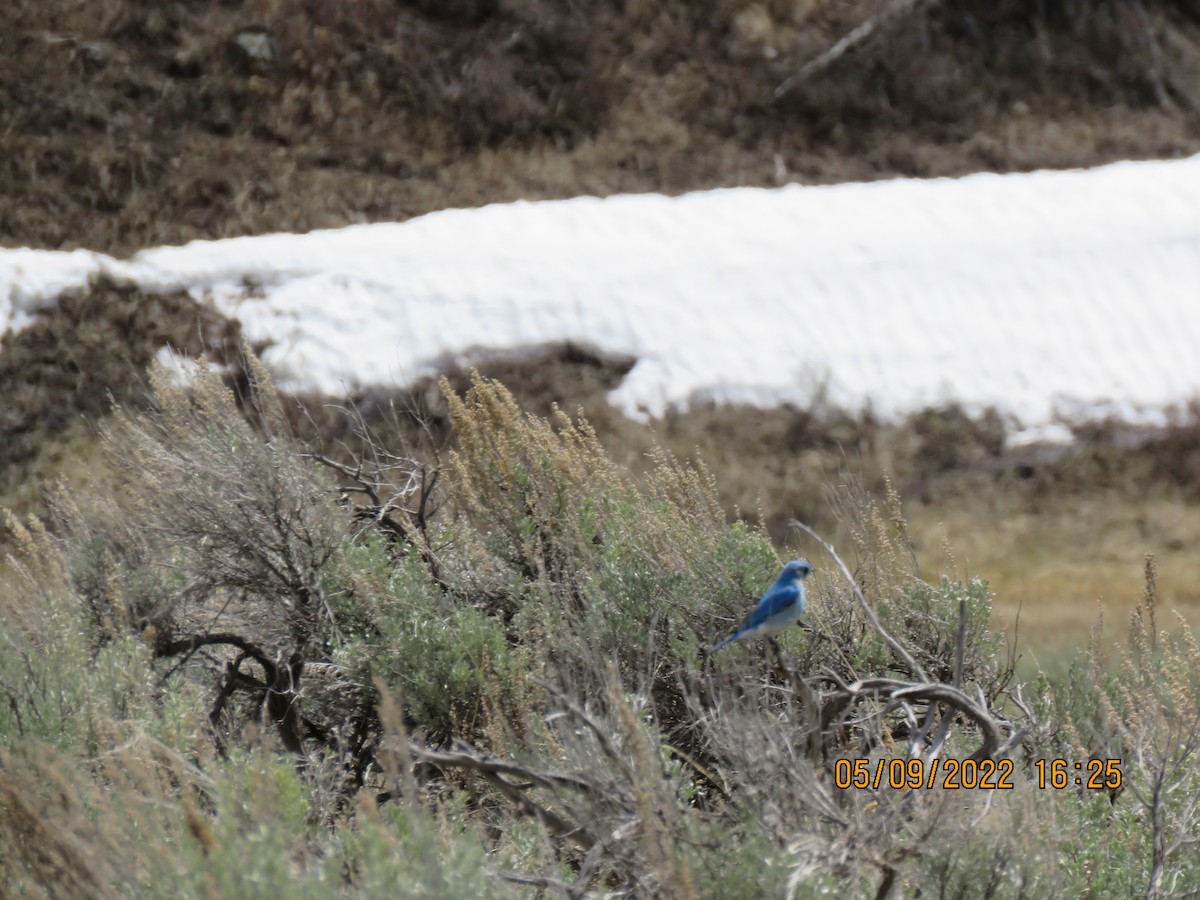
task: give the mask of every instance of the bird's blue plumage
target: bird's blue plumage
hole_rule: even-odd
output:
[[[731,636],[715,645],[712,650],[716,650],[742,637],[750,635],[774,636],[797,622],[805,610],[804,581],[812,571],[811,565],[805,560],[795,560],[787,564],[775,582],[763,595],[739,627]]]

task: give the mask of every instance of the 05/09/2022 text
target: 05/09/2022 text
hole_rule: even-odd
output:
[[[836,760],[834,767],[834,785],[840,789],[876,790],[885,787],[895,790],[938,787],[949,790],[1008,790],[1014,788],[1015,765],[1010,759],[976,761],[951,759],[926,761],[921,759],[843,759]],[[1119,790],[1122,784],[1121,760],[1117,759],[1092,759],[1083,764],[1061,759],[1037,760],[1033,764],[1038,788],[1061,790],[1071,785],[1092,790]]]

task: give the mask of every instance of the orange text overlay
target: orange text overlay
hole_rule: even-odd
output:
[[[1013,789],[1016,770],[1012,760],[935,759],[930,761],[919,759],[856,759],[842,758],[834,762],[834,785],[840,789],[893,789],[940,788],[950,790],[1000,790]],[[1061,790],[1072,786],[1089,790],[1119,790],[1122,785],[1121,761],[1117,759],[1093,759],[1078,763],[1059,758],[1036,760],[1030,773],[1039,788]]]

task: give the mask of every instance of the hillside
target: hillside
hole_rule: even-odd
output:
[[[183,0],[9,0],[0,39],[0,245],[134,256],[77,290],[6,299],[22,320],[0,338],[0,510],[0,643],[0,897],[716,897],[1193,897],[1200,894],[1200,645],[1187,625],[1200,617],[1200,399],[1148,419],[1072,421],[1072,443],[1015,443],[1004,411],[939,402],[889,417],[812,399],[769,408],[703,401],[639,422],[608,401],[632,370],[631,357],[564,340],[476,361],[447,345],[442,364],[405,390],[281,393],[264,360],[283,343],[186,291],[111,278],[175,242],[390,221],[497,201],[1062,168],[1200,153],[1200,0]],[[1171,279],[1150,304],[1122,308],[1094,346],[1120,358],[1135,379],[1183,346],[1192,233],[1143,201],[1138,277]],[[772,595],[801,625],[715,650],[795,557],[811,561],[812,577]],[[255,257],[236,290],[261,307],[303,267],[284,260],[275,272]],[[902,348],[930,372],[946,316],[930,315]],[[1084,318],[1042,319],[1037,271],[1027,320],[1052,338]],[[440,267],[483,279],[487,268],[460,251]],[[166,347],[209,364],[154,369]],[[347,255],[340,288],[375,271]],[[333,290],[315,301],[352,315],[362,309]],[[900,262],[935,272],[938,246]],[[1101,219],[1073,203],[1072,234]],[[1034,175],[1028,183],[1083,182],[1087,175]],[[1100,330],[1062,342],[1085,354]],[[979,274],[959,250],[961,285]],[[1064,274],[1080,303],[1088,283]]]
[[[411,0],[184,2],[13,0],[0,39],[0,243],[57,248],[84,247],[116,253],[192,239],[398,220],[435,209],[513,199],[804,182],[825,182],[1091,165],[1118,159],[1179,156],[1200,151],[1200,8],[1194,0],[969,0],[954,2],[600,0],[585,6],[566,0]],[[831,55],[846,35],[864,27],[869,39]]]
[[[68,2],[20,0],[0,36],[1,240],[6,246],[78,247],[123,254],[166,242],[404,219],[432,210],[512,199],[858,179],[1093,165],[1117,159],[1179,156],[1200,151],[1200,9],[1195,2],[824,2],[575,3],[528,0],[443,4],[373,0],[345,4]],[[1160,555],[1171,605],[1194,608],[1200,575],[1188,561],[1200,527],[1192,504],[1198,432],[1188,411],[1161,433],[1112,423],[1089,426],[1073,451],[1006,447],[993,422],[952,408],[925,411],[897,428],[835,411],[714,408],[655,423],[655,433],[682,454],[700,452],[713,465],[726,509],[762,510],[777,541],[792,514],[833,525],[821,484],[833,478],[857,477],[878,492],[885,473],[908,502],[926,563],[934,566],[947,528],[955,546],[973,548],[964,566],[992,573],[1011,622],[1019,603],[1070,629],[1031,629],[1033,640],[1078,644],[1101,596],[1123,608],[1138,595],[1143,553]],[[39,509],[45,484],[61,472],[82,482],[95,477],[91,434],[110,402],[144,397],[143,369],[165,343],[225,360],[236,356],[237,326],[181,295],[150,299],[130,287],[104,283],[40,316],[36,326],[0,344],[0,381],[7,401],[0,425],[0,495],[20,511]],[[620,383],[620,363],[553,348],[524,364],[504,360],[486,366],[535,409],[583,405],[622,460],[637,460],[651,436],[608,409],[596,387]],[[973,531],[981,515],[996,516],[1004,542]],[[1061,559],[1046,559],[1041,549],[1066,527]],[[1097,534],[1109,550],[1096,559]]]

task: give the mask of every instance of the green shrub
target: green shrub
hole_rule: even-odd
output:
[[[370,652],[369,674],[402,692],[412,722],[432,735],[446,736],[452,734],[479,740],[489,717],[503,710],[511,716],[507,724],[523,731],[522,715],[526,712],[527,662],[533,654],[509,644],[502,621],[463,601],[442,595],[411,559],[402,559],[391,577],[387,596],[378,608],[378,635]]]
[[[525,416],[502,386],[476,377],[466,395],[446,398],[458,442],[435,503],[399,487],[386,505],[365,467],[318,461],[290,435],[266,376],[254,361],[244,409],[210,369],[186,391],[157,378],[158,408],[119,416],[105,437],[125,482],[57,496],[53,525],[10,523],[16,549],[0,585],[0,893],[35,896],[374,896],[396,890],[431,896],[525,896],[530,890],[674,897],[1163,895],[1199,887],[1184,857],[1197,825],[1200,653],[1190,634],[1161,635],[1154,618],[1153,574],[1127,650],[1111,668],[1097,654],[1062,676],[1017,682],[1003,636],[992,633],[987,583],[921,579],[913,566],[897,497],[842,499],[857,568],[843,580],[838,556],[817,551],[805,625],[771,643],[741,642],[716,655],[705,649],[734,626],[777,572],[781,560],[762,531],[728,519],[706,471],[659,454],[641,479],[613,464],[586,422]],[[1011,760],[1013,790],[983,791],[838,786],[837,765],[969,756]],[[1035,759],[1123,758],[1122,792],[1037,789]]]

